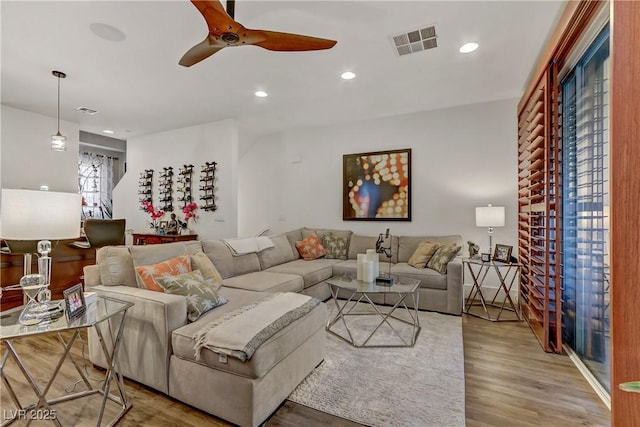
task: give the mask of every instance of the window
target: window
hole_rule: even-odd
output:
[[[79,190],[83,197],[82,218],[112,218],[112,189],[119,180],[121,176],[119,171],[120,167],[118,158],[92,152],[81,152],[79,158],[79,168],[78,172],[79,186]]]

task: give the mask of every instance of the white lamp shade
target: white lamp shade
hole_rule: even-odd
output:
[[[81,195],[77,193],[69,193],[15,189],[2,189],[0,205],[0,237],[11,240],[55,240],[76,238],[80,236],[81,213]]]
[[[481,227],[500,227],[505,225],[505,207],[500,207],[487,206],[483,207],[476,207],[476,226]]]

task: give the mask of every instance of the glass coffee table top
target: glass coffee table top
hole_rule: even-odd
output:
[[[102,296],[98,296],[95,301],[87,304],[86,312],[80,317],[70,320],[65,315],[47,322],[43,322],[33,325],[28,326],[20,324],[18,320],[23,306],[18,307],[0,313],[0,340],[12,339],[45,333],[64,331],[69,329],[86,328],[98,324],[114,315],[124,311],[133,305],[132,303]],[[64,306],[64,300],[58,302]],[[58,301],[52,301],[53,304]]]
[[[357,292],[370,294],[383,293],[406,294],[413,293],[420,286],[420,281],[412,278],[401,276],[392,275],[393,279],[392,284],[380,281],[374,282],[366,282],[359,280],[348,274],[335,276],[325,281],[330,285],[343,289]]]

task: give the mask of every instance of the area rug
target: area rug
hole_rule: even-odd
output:
[[[465,426],[465,392],[462,326],[460,317],[420,311],[419,316],[422,329],[413,348],[357,348],[328,332],[325,360],[289,395],[289,400],[320,411],[373,427],[446,426],[456,427]],[[372,316],[359,316],[346,319],[357,343],[362,341],[368,332],[377,326],[380,318]],[[378,342],[388,344],[400,343],[386,323],[376,333]],[[410,329],[401,322],[393,321],[392,326],[402,334],[410,334]],[[332,301],[326,303],[332,317],[336,310]],[[335,330],[342,335],[346,331],[339,321]],[[365,308],[361,303],[358,310]]]

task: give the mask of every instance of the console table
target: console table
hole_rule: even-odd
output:
[[[134,245],[159,244],[176,242],[183,241],[188,241],[197,240],[198,234],[166,234],[162,235],[154,233],[133,233],[132,236]]]

